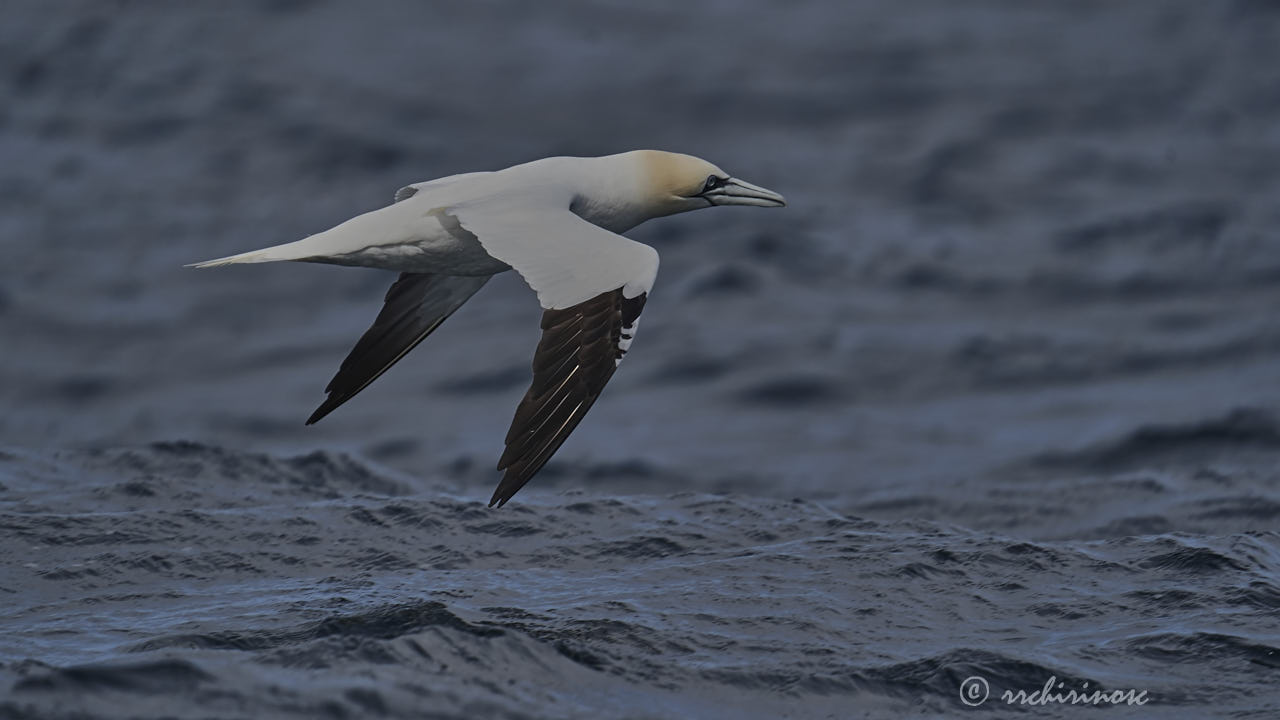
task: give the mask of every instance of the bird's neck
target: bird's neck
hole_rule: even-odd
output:
[[[622,233],[647,220],[683,211],[689,208],[673,206],[652,192],[653,183],[644,166],[629,154],[593,158],[559,157],[547,158],[512,167],[502,172],[515,179],[518,187],[533,190],[549,202],[568,202],[570,210],[583,219],[612,232]]]
[[[648,180],[642,168],[634,163],[624,161],[617,156],[596,158],[583,158],[575,164],[572,172],[574,191],[570,209],[585,220],[616,233],[622,233],[647,220],[667,214],[656,207],[648,196]]]

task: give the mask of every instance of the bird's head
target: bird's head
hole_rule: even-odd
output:
[[[731,176],[713,164],[690,155],[650,150],[642,150],[634,153],[641,167],[649,202],[653,205],[654,217],[673,214],[701,208],[724,205],[744,205],[762,207],[785,207],[786,201],[780,194]]]

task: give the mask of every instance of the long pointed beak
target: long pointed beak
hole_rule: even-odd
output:
[[[722,185],[701,195],[714,205],[742,205],[764,207],[779,207],[787,205],[784,197],[775,192],[739,179],[732,177]]]

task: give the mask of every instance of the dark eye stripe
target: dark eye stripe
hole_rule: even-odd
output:
[[[706,192],[721,186],[728,180],[713,175],[708,177],[704,186],[703,192]]]

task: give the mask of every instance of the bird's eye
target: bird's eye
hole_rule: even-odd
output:
[[[723,184],[726,181],[714,175],[708,177],[704,186],[703,192],[707,192],[716,188]]]

